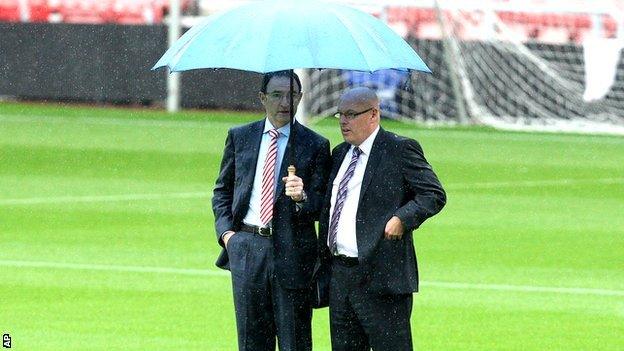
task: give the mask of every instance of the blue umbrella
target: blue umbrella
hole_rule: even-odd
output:
[[[318,68],[343,69],[373,72],[382,69],[416,70],[431,73],[430,69],[410,46],[397,34],[385,24],[373,16],[343,5],[312,0],[269,0],[253,2],[223,13],[211,16],[189,30],[169,48],[152,69],[167,67],[173,72],[207,68],[227,68],[264,73],[285,70],[291,70],[290,88],[291,96],[291,125],[294,120],[293,111],[293,81],[292,70],[299,68]],[[292,142],[295,136],[292,128],[289,143],[291,165],[295,163]],[[290,166],[289,173],[294,174],[294,167]]]
[[[186,32],[161,58],[152,69],[167,67],[172,71],[181,71],[205,68],[227,68],[251,71],[262,73],[299,68],[324,68],[372,71],[383,69],[398,69],[431,72],[423,61],[403,39],[385,24],[373,16],[343,5],[310,0],[269,0],[254,2],[226,12],[209,17]]]

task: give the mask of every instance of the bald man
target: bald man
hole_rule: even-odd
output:
[[[332,349],[341,351],[388,350],[412,350],[410,319],[412,304],[412,294],[418,290],[418,273],[412,233],[428,218],[438,213],[445,205],[446,195],[436,175],[424,156],[421,146],[414,140],[385,131],[380,125],[379,100],[373,91],[367,88],[355,88],[344,93],[341,97],[336,116],[340,121],[340,129],[345,142],[333,149],[333,164],[324,209],[321,214],[319,232],[321,265],[320,274],[330,275],[329,301]]]

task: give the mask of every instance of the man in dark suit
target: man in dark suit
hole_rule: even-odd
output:
[[[326,188],[330,157],[328,140],[296,122],[293,126],[296,136],[293,141],[296,176],[287,176],[288,158],[287,142],[290,135],[290,78],[286,71],[265,74],[259,96],[266,113],[266,119],[230,129],[226,141],[220,172],[214,189],[213,206],[217,238],[223,249],[217,261],[217,266],[231,271],[237,324],[239,350],[274,351],[277,337],[280,350],[311,350],[311,282],[313,269],[317,260],[317,238],[314,223],[318,218]],[[301,83],[295,75],[294,105],[295,110],[301,97]]]
[[[418,274],[412,234],[425,220],[439,212],[445,204],[446,195],[436,175],[425,158],[421,147],[416,141],[386,131],[380,127],[379,100],[373,91],[367,88],[355,88],[344,93],[340,100],[336,116],[340,119],[340,127],[345,142],[334,148],[332,156],[333,162],[325,204],[320,221],[320,253],[323,270],[331,272],[329,298],[332,350],[367,350],[392,351],[412,350],[410,319],[412,304],[412,293],[418,291]]]

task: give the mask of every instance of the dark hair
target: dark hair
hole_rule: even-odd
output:
[[[260,91],[263,93],[266,93],[267,86],[270,81],[273,77],[284,77],[290,79],[290,71],[286,70],[282,70],[284,71],[280,71],[270,72],[263,75],[263,79]],[[300,79],[297,74],[293,72],[294,80],[298,86],[299,88],[299,92],[303,91],[302,90],[302,85]]]

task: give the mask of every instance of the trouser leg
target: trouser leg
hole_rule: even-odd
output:
[[[388,295],[369,294],[364,291],[358,293],[354,293],[351,300],[352,307],[357,315],[358,319],[368,338],[370,345],[374,351],[383,351],[387,350],[400,351],[413,351],[410,320],[412,305],[412,294]]]
[[[277,331],[277,338],[280,351],[312,351],[311,321],[312,316],[311,299],[311,291],[308,289],[285,289],[280,286],[276,279],[273,279],[273,304],[275,323]]]
[[[332,265],[332,273],[330,285],[330,297],[329,302],[331,342],[333,351],[368,351],[370,348],[367,336],[363,328],[358,319],[357,315],[351,305],[350,295],[357,283],[355,275],[357,267],[346,267],[336,264]]]
[[[335,262],[332,266],[332,278],[330,288],[330,321],[332,340],[332,348],[336,351],[355,351],[368,350],[372,347],[373,351],[413,351],[410,320],[412,307],[412,294],[388,295],[373,294],[368,291],[365,276],[360,266],[346,267]]]
[[[251,233],[237,232],[228,243],[228,255],[230,260],[238,336],[239,351],[275,351],[275,327],[273,315],[273,306],[271,295],[270,277],[272,273],[272,245],[266,245],[266,241],[270,244],[268,239],[255,236]]]

